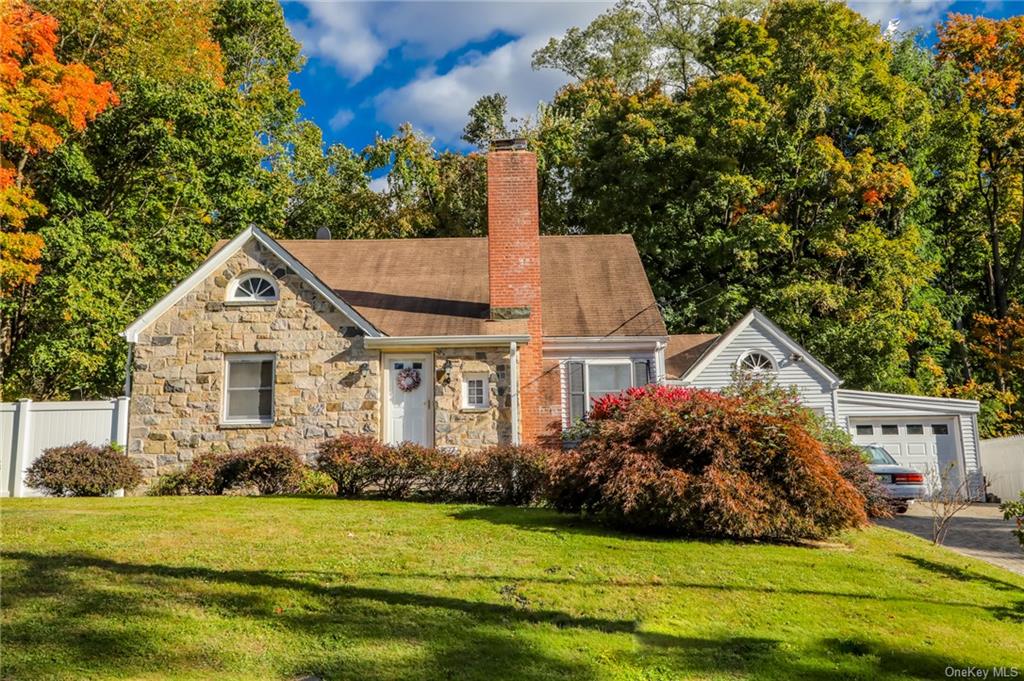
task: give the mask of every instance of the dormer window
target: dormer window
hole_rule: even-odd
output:
[[[260,273],[242,274],[229,286],[228,297],[228,302],[245,303],[264,303],[276,301],[278,297],[278,289],[276,284],[268,275]]]
[[[755,350],[746,353],[741,356],[737,363],[738,370],[745,375],[755,377],[761,377],[775,372],[777,367],[773,358],[767,353]]]

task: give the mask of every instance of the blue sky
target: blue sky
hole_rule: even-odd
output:
[[[436,139],[440,147],[461,147],[459,138],[468,108],[481,96],[498,90],[508,96],[512,115],[529,115],[568,78],[551,70],[533,71],[530,66],[532,52],[573,25],[584,26],[613,3],[582,0],[555,2],[329,2],[321,0],[293,0],[284,3],[285,18],[308,60],[302,72],[292,77],[305,102],[303,114],[322,127],[327,143],[340,142],[359,150],[373,141],[375,133],[390,134],[405,120]],[[1019,12],[1024,5],[1007,2],[932,2],[897,0],[850,0],[851,7],[884,26],[892,19],[900,19],[900,30],[919,28],[933,33],[934,24],[951,11],[1000,17]]]

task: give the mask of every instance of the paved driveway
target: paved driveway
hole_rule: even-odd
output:
[[[1010,532],[1014,522],[1002,520],[1002,515],[996,504],[976,504],[969,507],[953,518],[944,545],[957,552],[980,559],[1020,574],[1024,574],[1024,554],[1017,540]],[[932,535],[932,518],[927,504],[918,503],[913,505],[907,513],[888,520],[878,521],[881,525],[905,531],[931,541]]]

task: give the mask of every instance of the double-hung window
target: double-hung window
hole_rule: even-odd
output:
[[[651,380],[649,360],[582,360],[567,362],[569,424],[573,423],[586,416],[594,400],[608,394],[616,394],[631,387],[647,385]]]
[[[274,382],[274,355],[240,354],[226,356],[225,385],[224,424],[273,424]]]

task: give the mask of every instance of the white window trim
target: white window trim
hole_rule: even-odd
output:
[[[224,355],[223,383],[220,425],[228,427],[241,427],[248,426],[269,427],[275,423],[276,413],[276,369],[277,355],[272,353],[232,353]],[[235,362],[263,362],[268,360],[272,361],[271,388],[271,413],[268,419],[228,419],[228,406],[230,363]]]
[[[584,410],[585,414],[589,414],[592,401],[590,390],[589,367],[595,365],[614,365],[627,366],[629,370],[630,382],[630,387],[635,387],[635,364],[639,362],[652,362],[652,357],[646,354],[641,356],[619,357],[610,358],[576,357],[566,359],[562,361],[564,368],[564,383],[562,392],[564,408],[564,425],[572,427],[572,410],[571,373],[570,364],[579,363],[583,365],[583,384]],[[648,384],[656,382],[656,375],[652,377],[652,367],[648,363]]]
[[[467,372],[462,375],[461,384],[461,411],[470,412],[480,412],[487,411],[490,407],[490,384],[489,373],[480,371],[482,372]],[[483,381],[484,396],[484,402],[481,404],[471,404],[469,401],[469,381],[479,380]]]
[[[779,365],[772,353],[766,350],[758,348],[753,348],[745,351],[736,359],[735,367],[738,372],[743,370],[742,362],[747,358],[755,354],[760,355],[768,359],[771,365],[770,373],[777,374],[779,370]]]
[[[262,270],[250,270],[242,272],[238,275],[229,283],[225,302],[230,305],[264,305],[273,304],[279,301],[280,297],[280,284],[273,275]],[[268,298],[238,298],[238,288],[242,282],[257,277],[266,281],[273,287],[274,295]]]

